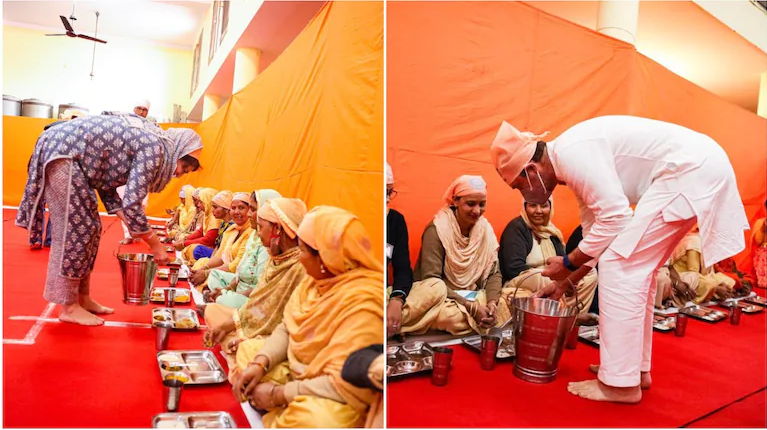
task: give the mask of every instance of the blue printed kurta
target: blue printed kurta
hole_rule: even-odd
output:
[[[72,159],[74,172],[71,178],[65,245],[60,275],[71,278],[82,278],[92,270],[97,250],[97,244],[101,233],[99,226],[98,213],[94,210],[96,199],[93,189],[97,191],[109,213],[113,214],[122,209],[129,229],[134,234],[142,234],[151,231],[142,206],[142,201],[149,191],[150,185],[156,182],[161,170],[173,167],[163,165],[165,148],[160,137],[163,132],[159,127],[143,120],[118,116],[94,116],[75,119],[44,131],[38,140],[30,162],[28,180],[15,224],[29,229],[32,238],[41,236],[44,211],[42,205],[45,180],[45,169],[49,162],[58,159]],[[117,196],[116,187],[126,185],[124,199]]]

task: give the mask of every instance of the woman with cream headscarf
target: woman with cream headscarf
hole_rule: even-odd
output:
[[[235,273],[218,270],[213,270],[208,277],[208,286],[211,291],[208,301],[213,302],[232,308],[239,308],[246,303],[247,299],[251,292],[257,285],[258,281],[268,257],[268,250],[263,246],[258,229],[258,208],[271,199],[281,197],[277,191],[266,189],[254,191],[250,196],[248,217],[250,225],[254,232],[247,241],[245,248],[245,252],[239,264]]]
[[[369,345],[383,342],[383,267],[373,254],[373,246],[361,222],[351,213],[335,207],[319,206],[308,213],[298,229],[301,262],[306,269],[307,275],[291,296],[284,313],[283,321],[266,341],[250,365],[242,373],[234,385],[234,394],[240,400],[247,399],[256,409],[269,411],[262,419],[266,428],[287,427],[349,428],[363,426],[371,405],[379,399],[373,389],[356,387],[343,379],[341,373],[344,363],[351,353]]]
[[[227,230],[232,224],[230,213],[233,197],[232,191],[224,190],[215,194],[209,204],[207,204],[207,194],[204,202],[206,210],[206,221],[203,226],[194,233],[186,238],[182,243],[176,243],[176,250],[182,250],[182,259],[188,265],[193,266],[200,258],[210,258],[221,243],[224,235]]]
[[[216,218],[213,212],[213,198],[218,194],[217,190],[210,188],[202,188],[200,192],[194,198],[198,213],[202,215],[200,225],[195,231],[181,239],[175,241],[174,246],[177,251],[185,250],[187,246],[197,245],[197,243],[212,244],[215,240],[217,234],[219,222]],[[194,262],[192,252],[182,253],[182,258],[185,264],[191,266]]]
[[[185,186],[185,211],[182,215],[178,229],[169,232],[169,237],[173,239],[174,244],[179,241],[183,241],[189,235],[201,228],[205,220],[205,216],[204,207],[201,211],[198,207],[202,207],[201,203],[199,199],[199,195],[203,188],[195,188],[191,186]]]
[[[422,334],[430,330],[447,331],[455,335],[487,330],[498,323],[497,312],[502,284],[501,274],[499,270],[497,251],[499,245],[492,227],[484,216],[487,197],[486,183],[481,176],[463,175],[454,181],[447,190],[443,198],[446,205],[439,211],[423,233],[421,250],[414,273],[415,282],[406,301],[402,315],[402,333]]]
[[[701,238],[696,225],[681,241],[673,251],[670,261],[671,278],[675,286],[675,291],[671,295],[677,306],[685,306],[683,300],[687,296],[683,293],[689,290],[696,292],[692,301],[697,304],[704,303],[714,299],[723,300],[732,297],[735,280],[722,273],[716,273],[712,267],[706,267],[702,253]],[[675,271],[678,275],[679,279],[676,279]],[[665,291],[664,297],[669,294]]]
[[[178,229],[181,217],[184,211],[185,207],[185,201],[186,193],[185,186],[181,190],[179,194],[180,201],[178,205],[171,209],[166,209],[166,213],[172,217],[166,222],[166,228],[168,232]]]
[[[245,251],[245,245],[253,231],[250,225],[248,217],[250,194],[243,192],[237,192],[233,194],[230,214],[234,224],[227,228],[219,247],[211,258],[202,258],[196,261],[191,270],[190,282],[201,291],[207,287],[207,278],[212,270],[217,269],[229,272],[235,272],[240,261]]]
[[[268,244],[269,257],[256,287],[248,296],[246,304],[238,309],[216,304],[208,305],[205,309],[205,318],[210,328],[203,339],[209,346],[220,342],[230,368],[230,381],[234,382],[235,375],[247,367],[263,344],[265,340],[282,320],[285,307],[292,293],[306,275],[306,271],[300,263],[297,230],[306,213],[306,206],[300,199],[274,198],[258,208],[258,235],[262,241]]]
[[[564,239],[561,232],[551,221],[553,214],[553,201],[550,199],[542,205],[524,201],[520,216],[509,222],[501,236],[499,253],[500,269],[503,276],[504,286],[502,293],[500,319],[506,321],[510,316],[508,298],[516,293],[515,297],[529,297],[552,281],[540,274],[548,258],[565,255]],[[569,306],[579,306],[580,313],[587,313],[594,297],[597,285],[597,271],[593,270],[577,284],[578,301],[571,290],[566,296],[565,302]]]

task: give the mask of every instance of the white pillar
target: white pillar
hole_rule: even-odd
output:
[[[259,69],[260,51],[254,48],[237,48],[235,54],[235,59],[232,94],[235,94],[245,87],[257,77]]]
[[[220,108],[221,104],[221,100],[220,96],[213,94],[209,94],[205,93],[203,100],[203,111],[202,120],[204,121],[211,117]]]
[[[639,0],[604,0],[599,3],[597,27],[597,31],[601,33],[626,42],[636,46],[636,38],[639,10]]]
[[[762,72],[761,75],[759,94],[758,103],[757,114],[763,118],[767,118],[767,72]]]

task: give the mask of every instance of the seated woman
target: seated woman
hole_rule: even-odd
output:
[[[184,212],[185,208],[185,198],[186,194],[184,186],[179,194],[180,202],[177,206],[171,209],[166,209],[166,213],[172,217],[166,222],[166,230],[170,232],[171,231],[178,229],[181,217]]]
[[[767,288],[767,218],[763,217],[756,221],[752,229],[751,252],[754,270],[756,277],[756,286],[763,289]],[[767,201],[764,206],[767,210]]]
[[[695,292],[695,297],[692,301],[697,304],[703,303],[713,300],[722,300],[732,297],[735,281],[731,278],[721,273],[716,273],[712,267],[706,267],[701,249],[701,241],[697,226],[687,234],[673,251],[670,262],[671,266],[670,270],[672,282],[675,278],[674,272],[678,273],[680,280],[676,289],[683,291],[691,290]]]
[[[211,189],[205,189],[201,194],[201,200],[205,208],[206,214],[206,221],[203,226],[183,241],[175,244],[177,250],[182,250],[182,259],[186,265],[193,266],[200,258],[210,258],[214,252],[219,247],[225,232],[233,223],[231,220],[230,212],[233,196],[231,192],[227,190],[221,191],[215,194],[209,202],[208,197],[208,190],[215,191]]]
[[[394,179],[391,167],[386,162],[386,177],[387,181],[386,192],[387,212],[386,216],[387,222],[386,238],[387,242],[386,249],[387,273],[387,291],[391,291],[388,295],[387,318],[386,322],[388,337],[400,332],[402,318],[402,310],[413,283],[413,273],[410,262],[409,239],[406,221],[402,214],[395,210],[389,208],[389,204],[396,195],[394,188]]]
[[[181,224],[178,230],[170,231],[168,236],[174,241],[172,242],[182,241],[189,235],[201,227],[205,220],[205,215],[204,208],[201,210],[199,209],[202,205],[199,199],[199,195],[203,188],[193,188],[190,195],[188,188],[185,194],[186,205],[189,205],[191,200],[191,208],[187,207],[186,224]]]
[[[501,235],[499,255],[500,266],[504,284],[501,296],[501,319],[511,317],[508,302],[509,297],[531,297],[540,289],[552,282],[549,278],[542,276],[541,272],[548,258],[565,255],[564,240],[561,232],[551,221],[553,214],[552,199],[542,205],[524,201],[520,216],[509,222]],[[563,301],[569,306],[577,306],[580,313],[588,313],[597,285],[597,270],[592,270],[577,285],[577,301],[573,290],[567,293]]]
[[[248,215],[250,225],[254,232],[247,241],[245,251],[235,273],[218,270],[212,270],[208,278],[208,287],[213,292],[208,298],[209,302],[214,302],[232,308],[239,308],[247,302],[248,297],[257,284],[269,255],[268,251],[263,245],[261,236],[258,232],[258,208],[271,199],[281,197],[277,191],[266,189],[254,191],[250,198]],[[296,226],[300,223],[299,219]]]
[[[285,309],[283,321],[251,359],[251,363],[236,380],[233,390],[239,401],[248,400],[256,409],[269,411],[262,418],[265,428],[288,427],[348,428],[362,426],[371,405],[375,402],[377,393],[373,389],[356,387],[343,379],[341,374],[344,363],[351,353],[369,345],[381,342],[383,330],[383,267],[373,254],[371,242],[361,222],[352,214],[340,208],[321,206],[315,208],[306,215],[298,230],[301,263],[308,274],[292,294]],[[240,348],[237,361],[247,351]]]
[[[230,214],[234,224],[227,228],[220,245],[211,258],[199,258],[191,268],[190,282],[201,291],[208,288],[207,281],[210,272],[215,269],[227,272],[234,273],[245,252],[245,246],[253,230],[250,225],[248,217],[250,194],[242,192],[236,192],[233,196]]]
[[[207,305],[205,309],[205,319],[210,329],[203,337],[207,345],[221,344],[230,369],[230,381],[234,381],[234,375],[248,366],[256,351],[263,345],[263,341],[282,320],[285,307],[292,293],[306,275],[306,271],[300,263],[297,233],[298,228],[306,213],[306,206],[300,199],[274,198],[258,209],[258,236],[268,245],[269,258],[256,287],[246,298],[246,305],[236,308],[215,304]]]
[[[447,190],[443,198],[446,204],[435,216],[422,235],[422,245],[414,273],[415,280],[402,312],[402,333],[423,334],[430,330],[446,331],[456,335],[460,335],[487,330],[497,323],[497,312],[501,289],[501,274],[498,267],[498,243],[492,227],[483,215],[487,199],[486,183],[481,176],[463,175],[454,181]]]

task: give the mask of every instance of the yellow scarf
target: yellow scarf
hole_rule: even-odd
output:
[[[339,208],[320,206],[311,211],[315,214],[312,226],[321,260],[327,269],[336,276],[321,280],[306,276],[291,297],[286,307],[283,320],[290,335],[288,354],[291,369],[299,380],[329,375],[335,388],[348,405],[362,414],[376,399],[376,394],[373,390],[356,387],[341,379],[341,371],[348,356],[353,352],[369,345],[382,342],[383,324],[383,265],[373,256],[371,243],[361,223],[354,215]]]
[[[238,254],[240,247],[246,243],[253,231],[253,230],[249,222],[246,222],[241,225],[234,223],[229,226],[224,234],[221,244],[219,248],[221,257],[225,264],[229,264],[235,260]]]
[[[293,292],[306,275],[306,270],[299,260],[300,250],[297,246],[274,258],[270,256],[258,281],[256,289],[251,293],[245,306],[236,311],[237,316],[235,320],[244,338],[251,338],[261,335],[269,335],[282,320],[285,307]]]
[[[192,195],[195,187],[188,185],[183,187],[185,194],[185,202],[181,211],[179,215],[179,224],[180,228],[184,230],[188,230],[190,226],[194,221],[196,210],[193,199]]]
[[[222,222],[213,216],[212,203],[213,199],[218,192],[217,190],[210,188],[204,188],[199,194],[198,198],[202,201],[205,209],[202,227],[204,236],[210,229],[218,229],[221,223]]]

